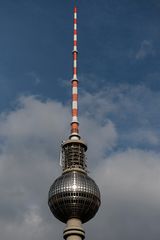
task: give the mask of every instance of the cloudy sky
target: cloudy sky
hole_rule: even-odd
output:
[[[86,239],[111,240],[160,240],[160,109],[160,0],[78,0],[79,59],[80,101],[80,134],[88,144],[88,168],[90,172],[90,176],[94,178],[100,187],[102,198],[102,205],[96,217],[84,226],[86,230]],[[64,225],[52,216],[47,205],[48,190],[54,179],[62,173],[59,164],[59,153],[61,141],[67,138],[69,134],[70,117],[70,98],[71,94],[70,83],[72,76],[72,63],[73,1],[52,0],[0,0],[0,167],[0,240],[47,240],[54,239],[61,240]]]

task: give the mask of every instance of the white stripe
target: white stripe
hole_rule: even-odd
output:
[[[73,80],[77,80],[77,75],[75,73],[73,76]]]
[[[77,24],[74,24],[74,30],[77,30]]]
[[[74,16],[74,18],[77,19],[77,13],[75,11]],[[73,15],[72,14],[72,16],[73,16]]]
[[[77,38],[77,35],[74,34],[74,39],[76,42]]]
[[[72,117],[72,122],[78,122],[78,118],[75,116]]]
[[[74,46],[73,49],[73,51],[77,51],[77,46]]]
[[[77,101],[73,101],[72,104],[72,109],[77,109],[78,107]]]
[[[77,87],[73,87],[72,89],[72,93],[75,94],[79,93],[78,92],[78,91]]]
[[[77,65],[77,61],[75,59],[73,62],[73,65],[76,69]]]

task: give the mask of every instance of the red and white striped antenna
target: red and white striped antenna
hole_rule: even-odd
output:
[[[73,139],[78,139],[80,138],[79,134],[79,130],[78,113],[78,86],[77,69],[77,58],[78,54],[77,45],[77,8],[75,3],[74,10],[74,24],[73,41],[73,70],[72,87],[72,115],[71,130],[71,134],[70,138]]]

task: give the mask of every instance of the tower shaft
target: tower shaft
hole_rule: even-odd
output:
[[[80,220],[76,218],[72,218],[67,221],[67,225],[65,229],[64,228],[63,236],[65,240],[83,240],[85,237],[85,232],[82,226],[82,224],[81,220]]]

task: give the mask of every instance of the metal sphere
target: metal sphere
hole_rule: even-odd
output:
[[[49,192],[49,196],[48,203],[51,211],[56,218],[65,223],[66,223],[68,219],[73,218],[78,218],[84,223],[94,217],[99,208],[100,204],[100,192],[96,184],[87,174],[77,171],[72,171],[64,173],[61,177],[57,178],[50,188]]]

